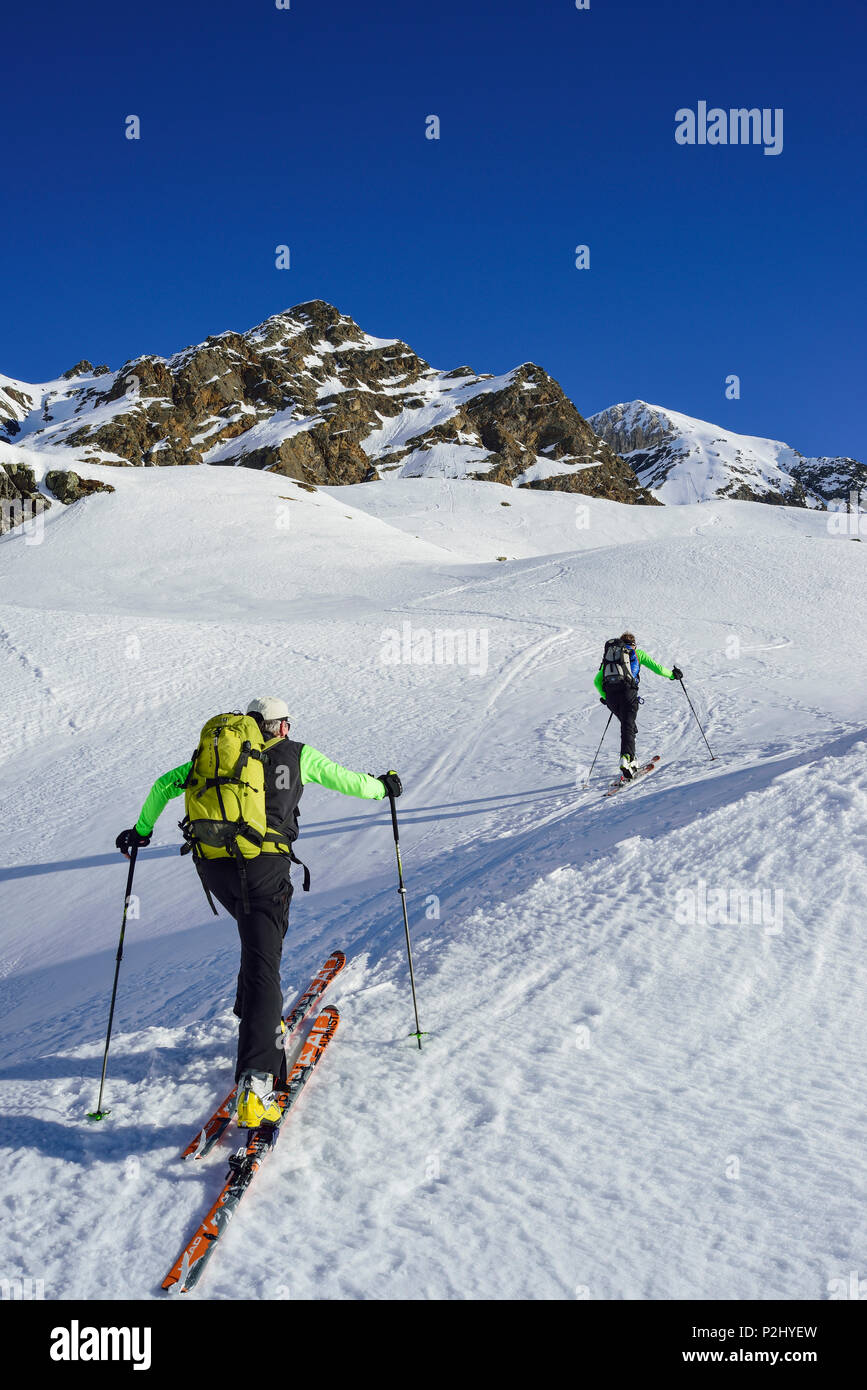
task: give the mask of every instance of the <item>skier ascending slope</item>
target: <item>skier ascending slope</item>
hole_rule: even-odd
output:
[[[642,649],[637,647],[635,636],[626,631],[620,637],[606,640],[603,658],[594,681],[601,700],[621,722],[621,745],[620,768],[622,777],[630,781],[638,768],[635,755],[636,722],[639,702],[638,689],[641,667],[646,667],[657,674],[671,680],[682,680],[683,672],[677,667],[669,669],[656,662]]]
[[[289,709],[283,700],[269,697],[253,700],[245,714],[220,714],[205,725],[193,759],[157,778],[134,827],[120,833],[115,844],[124,854],[149,842],[157,819],[170,799],[185,793],[186,818],[181,825],[197,869],[212,909],[214,896],[237,921],[241,944],[241,961],[234,1012],[240,1020],[235,1080],[238,1084],[237,1121],[248,1128],[279,1119],[280,1111],[272,1094],[286,1076],[286,1056],[279,1044],[282,1008],[280,963],[292,892],[290,861],[298,862],[291,847],[298,834],[298,805],[305,783],[314,782],[347,795],[374,800],[402,794],[401,781],[394,770],[376,777],[346,769],[306,744],[289,740]],[[305,868],[305,890],[310,876]]]

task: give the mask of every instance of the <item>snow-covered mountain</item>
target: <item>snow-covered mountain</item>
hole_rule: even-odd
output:
[[[401,340],[375,338],[324,301],[312,301],[272,317],[246,333],[225,332],[167,358],[147,355],[128,362],[117,372],[82,361],[58,380],[36,386],[0,377],[0,438],[48,455],[72,449],[79,464],[160,465],[208,463],[266,469],[313,483],[343,484],[389,477],[479,478],[523,487],[575,491],[625,502],[653,502],[628,465],[594,433],[554,379],[530,362],[500,376],[478,374],[466,365],[447,372],[432,368]]]
[[[272,317],[245,333],[225,332],[166,358],[146,354],[115,370],[82,360],[56,380],[35,384],[0,375],[0,501],[28,501],[46,509],[54,499],[75,500],[92,481],[77,475],[94,464],[119,466],[238,465],[273,472],[313,484],[342,485],[384,479],[432,477],[505,483],[520,488],[575,492],[625,503],[688,503],[718,496],[822,508],[867,487],[867,467],[849,458],[807,458],[780,441],[747,436],[641,401],[616,405],[585,420],[554,379],[531,362],[499,376],[479,374],[466,365],[444,372],[431,367],[400,339],[376,339],[331,305],[313,300]],[[9,518],[0,507],[0,532],[9,529]]]
[[[847,500],[850,491],[867,488],[867,466],[849,458],[805,458],[796,449],[779,441],[737,434],[719,426],[643,401],[617,404],[588,418],[589,425],[630,465],[645,486],[666,505],[709,500],[718,497],[816,507]]]

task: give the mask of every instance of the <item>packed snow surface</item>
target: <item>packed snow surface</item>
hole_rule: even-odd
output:
[[[86,468],[118,489],[48,513],[43,528],[0,540],[0,668],[5,714],[0,735],[2,1162],[0,1273],[43,1281],[46,1299],[150,1298],[222,1185],[228,1144],[201,1164],[181,1164],[177,1154],[232,1082],[236,1027],[231,1010],[238,953],[234,922],[211,914],[189,859],[178,857],[180,801],[169,805],[136,869],[137,914],[128,922],[107,1082],[108,1120],[92,1126],[128,864],[113,847],[159,774],[189,758],[205,719],[263,693],[284,695],[294,713],[293,736],[362,771],[397,767],[405,782],[399,812],[424,1048],[416,1045],[388,810],[308,786],[298,850],[313,872],[312,893],[295,892],[284,954],[284,995],[294,997],[336,945],[350,960],[328,997],[342,1011],[339,1033],[191,1299],[818,1298],[865,1264],[863,872],[867,821],[865,551],[817,513],[727,501],[660,509],[436,478],[313,492],[253,470]],[[609,730],[588,789],[582,787],[607,720],[591,683],[605,638],[629,626],[658,661],[678,664],[715,756],[712,762],[679,684],[645,674],[638,749],[663,759],[646,781],[604,799],[620,749]]]

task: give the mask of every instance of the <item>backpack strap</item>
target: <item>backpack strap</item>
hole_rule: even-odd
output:
[[[213,738],[215,762],[215,776],[213,780],[215,786],[221,815],[223,820],[227,820],[225,807],[220,789],[220,786],[224,779],[220,777],[219,750],[219,730],[214,728]]]
[[[310,891],[311,876],[308,866],[295,855],[294,851],[285,838],[276,831],[267,830],[262,841],[269,841],[280,847],[278,852],[288,857],[292,863],[298,864],[303,870],[303,891]]]
[[[237,863],[241,893],[242,913],[249,916],[250,906],[248,882],[244,857],[237,844],[237,836],[232,842],[232,853]]]
[[[294,851],[290,850],[290,860],[303,868],[303,891],[307,892],[310,888],[311,877],[309,869],[294,853]]]
[[[180,851],[181,855],[192,853],[197,873],[208,902],[214,915],[219,915],[211,894],[201,874],[199,867],[199,862],[202,857],[198,850],[196,842],[191,832],[189,818],[185,817],[178,825],[182,833],[185,842]]]
[[[199,865],[203,857],[197,840],[192,831],[189,818],[185,817],[183,821],[178,823],[186,842],[181,849],[181,854],[192,852],[198,875],[207,899],[214,915],[218,915],[212,896],[202,876]],[[225,845],[234,859],[238,869],[243,913],[248,914],[250,910],[249,893],[245,859],[238,846],[237,834]],[[245,834],[245,838],[257,834],[250,827],[241,822],[240,828]]]

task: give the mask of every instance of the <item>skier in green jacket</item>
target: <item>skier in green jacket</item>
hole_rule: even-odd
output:
[[[252,700],[246,713],[254,718],[268,743],[265,753],[265,806],[268,829],[276,834],[263,842],[261,852],[241,865],[247,884],[241,883],[241,871],[233,858],[196,858],[196,866],[209,897],[214,896],[237,921],[241,945],[241,961],[234,1012],[240,1018],[236,1078],[238,1085],[237,1119],[240,1126],[254,1127],[280,1117],[273,1090],[285,1079],[285,1054],[279,1044],[282,1009],[280,964],[292,890],[287,852],[298,835],[298,805],[304,785],[314,782],[347,795],[373,800],[402,794],[401,780],[393,770],[376,777],[348,770],[308,745],[288,739],[290,721],[287,703],[273,696]],[[192,765],[189,761],[162,775],[153,785],[135,825],[117,836],[116,846],[127,855],[133,846],[148,845],[156,822],[169,800],[182,794]]]
[[[672,680],[682,680],[683,672],[677,667],[669,669],[657,662],[644,650],[636,646],[636,637],[630,632],[625,632],[619,637],[606,641],[602,662],[593,680],[601,700],[618,719],[621,727],[621,745],[620,770],[622,779],[631,780],[638,768],[635,755],[636,722],[639,703],[638,689],[640,677],[640,668],[644,667],[665,678]]]

